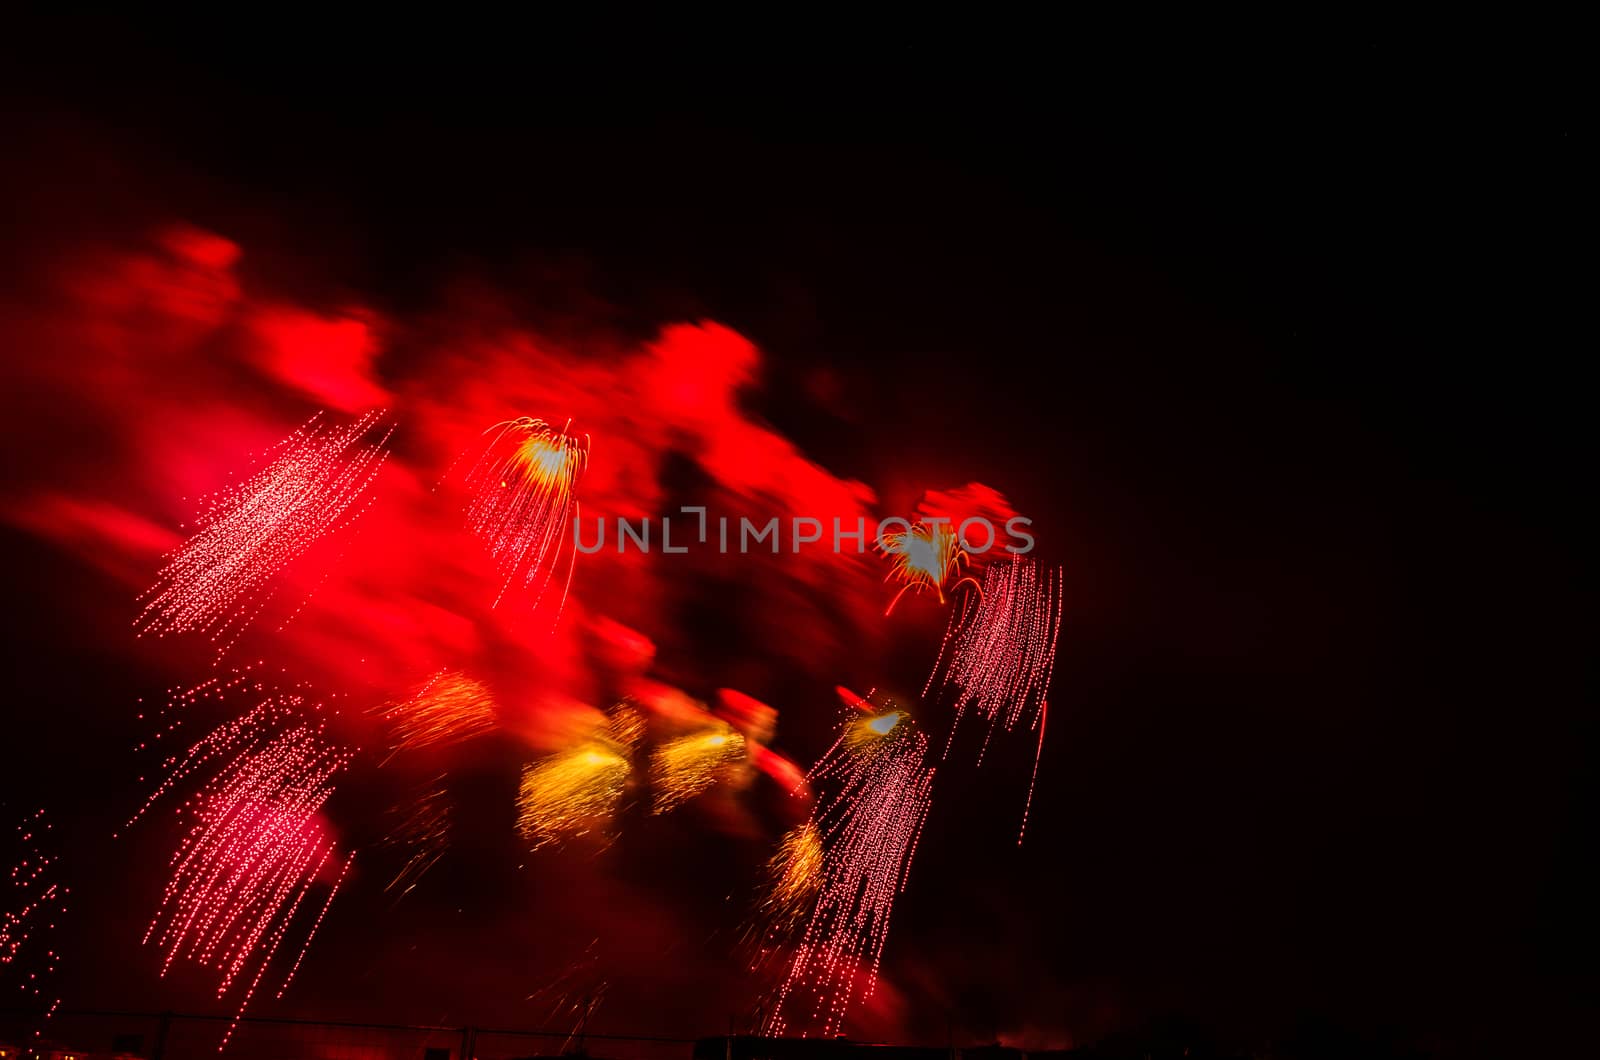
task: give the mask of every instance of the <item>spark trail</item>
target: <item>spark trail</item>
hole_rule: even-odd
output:
[[[0,883],[0,983],[15,972],[18,992],[34,1000],[43,1000],[44,983],[56,970],[60,955],[45,941],[55,929],[70,890],[57,881],[57,856],[51,853],[47,834],[53,830],[44,809],[39,809],[16,826],[14,859],[5,880]],[[53,1015],[60,1002],[55,998],[46,1010],[45,1019]],[[34,1029],[35,1038],[42,1033]]]
[[[384,708],[383,715],[392,733],[391,759],[396,753],[461,742],[494,729],[496,719],[494,701],[485,685],[457,672],[442,669],[421,686],[404,702]]]
[[[786,831],[765,867],[755,914],[745,932],[745,942],[753,949],[752,972],[764,965],[772,954],[791,942],[810,914],[823,882],[823,850],[821,836],[815,821],[807,820]]]
[[[337,844],[328,833],[320,812],[335,790],[335,779],[349,766],[353,753],[328,742],[321,723],[308,719],[302,697],[272,694],[241,716],[218,727],[171,763],[168,775],[133,819],[141,817],[162,797],[193,780],[198,786],[176,811],[192,823],[170,861],[170,877],[143,941],[164,951],[162,976],[182,958],[218,972],[217,998],[243,983],[236,1015],[218,1049],[226,1045],[314,888],[335,862]],[[321,910],[300,941],[299,953],[278,991],[288,986],[343,879],[342,870],[331,887]]]
[[[926,764],[928,742],[903,711],[848,715],[838,739],[809,775],[816,786],[833,790],[812,815],[821,843],[820,881],[814,906],[780,991],[769,1029],[775,1035],[815,1030],[825,1038],[841,1033],[850,1004],[873,994],[895,900],[904,889],[930,805],[935,769]]]
[[[718,722],[708,728],[667,741],[652,751],[650,772],[655,814],[667,813],[712,787],[724,776],[730,766],[746,758],[745,738],[725,723]]]
[[[533,606],[539,603],[556,569],[563,546],[571,534],[578,507],[573,489],[587,466],[590,442],[586,434],[581,440],[536,418],[522,417],[492,426],[485,434],[494,434],[465,478],[472,495],[466,514],[468,528],[486,544],[504,581],[494,602],[497,607],[513,586],[530,590],[537,586]],[[573,547],[557,613],[559,619],[577,554]]]
[[[603,829],[616,812],[631,776],[633,751],[643,734],[643,720],[631,707],[619,706],[601,731],[573,746],[524,767],[518,799],[518,829],[534,849]]]
[[[197,631],[209,634],[221,655],[271,598],[273,581],[322,539],[360,517],[370,502],[360,504],[386,458],[393,427],[382,427],[386,413],[374,410],[345,426],[328,425],[319,414],[268,451],[270,462],[245,481],[205,498],[195,533],[169,555],[154,584],[140,600],[147,601],[134,624],[140,635]]]
[[[924,694],[943,670],[942,687],[954,691],[956,715],[950,738],[963,715],[970,710],[989,721],[983,749],[997,726],[1010,732],[1027,718],[1027,727],[1038,731],[1038,744],[1018,841],[1022,842],[1035,785],[1048,710],[1048,689],[1052,677],[1063,604],[1063,574],[1060,568],[1043,568],[1032,560],[1014,556],[1009,562],[991,564],[986,571],[981,600],[967,622],[953,615]]]
[[[394,808],[393,812],[401,818],[400,823],[384,840],[385,845],[407,850],[407,860],[385,888],[386,893],[398,890],[397,899],[402,898],[417,886],[422,876],[443,858],[450,844],[452,810],[446,785],[447,775],[440,775],[409,800],[405,806]]]
[[[884,580],[901,583],[901,588],[891,600],[884,614],[888,616],[906,593],[932,591],[943,606],[948,595],[963,587],[979,588],[976,579],[961,573],[968,561],[967,552],[960,546],[957,533],[944,521],[927,523],[918,522],[903,530],[885,531],[876,544],[879,550],[891,558],[891,570]]]

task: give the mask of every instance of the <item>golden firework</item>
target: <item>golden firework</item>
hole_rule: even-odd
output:
[[[745,737],[721,721],[707,728],[669,741],[657,747],[652,756],[651,775],[655,814],[666,813],[707,790],[725,775],[727,767],[745,758]]]

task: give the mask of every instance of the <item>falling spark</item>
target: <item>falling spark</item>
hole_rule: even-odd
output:
[[[236,983],[245,982],[233,1022],[218,1047],[225,1046],[285,939],[301,907],[336,852],[336,843],[327,835],[319,814],[335,790],[334,779],[349,766],[353,753],[328,743],[321,723],[309,720],[303,696],[275,694],[263,699],[243,715],[220,726],[171,763],[169,774],[133,819],[143,816],[160,798],[192,778],[200,778],[197,789],[177,810],[193,822],[172,858],[170,879],[143,939],[164,951],[163,976],[180,957],[218,972],[217,998],[223,998]],[[338,888],[336,882],[280,989],[286,988]]]
[[[902,586],[885,609],[885,617],[890,614],[907,591],[933,591],[942,606],[948,596],[961,587],[979,588],[976,579],[960,573],[968,561],[967,551],[960,546],[956,532],[945,522],[917,522],[906,529],[883,532],[876,546],[893,560],[885,581],[898,581]]]
[[[839,1033],[850,1004],[873,994],[896,897],[903,891],[930,805],[935,769],[926,764],[927,741],[903,712],[890,710],[867,716],[849,714],[835,743],[810,774],[816,784],[833,789],[811,817],[821,843],[820,882],[812,911],[779,994],[769,1030],[782,1036],[794,1021],[802,1033],[814,1028],[825,1037]]]
[[[493,426],[484,434],[494,434],[465,479],[473,495],[467,509],[467,525],[487,545],[505,582],[495,600],[496,607],[515,583],[526,589],[538,584],[535,607],[548,586],[579,510],[573,489],[587,466],[590,442],[586,434],[581,440],[536,418],[522,417]],[[556,612],[559,617],[576,559],[576,548],[571,549],[567,577]]]
[[[604,826],[616,812],[631,775],[633,750],[643,733],[643,722],[636,710],[620,705],[600,732],[574,746],[524,767],[518,799],[518,829],[535,849],[594,831]]]
[[[1011,731],[1026,718],[1028,728],[1039,731],[1035,760],[1018,841],[1022,841],[1036,781],[1048,710],[1048,690],[1053,670],[1063,604],[1063,574],[1061,568],[1042,568],[1033,561],[1014,556],[1009,563],[994,563],[987,568],[980,602],[967,622],[953,616],[925,693],[943,668],[943,687],[955,691],[956,721],[950,736],[968,709],[989,722],[984,749],[996,726]]]
[[[394,812],[402,816],[401,823],[384,839],[385,845],[401,848],[408,852],[407,860],[385,888],[386,893],[398,889],[398,897],[403,897],[417,886],[422,876],[443,857],[450,844],[451,808],[445,783],[446,775],[440,775],[403,808],[397,807]]]
[[[712,787],[723,777],[729,767],[745,758],[746,749],[744,737],[725,723],[717,722],[714,726],[662,743],[652,754],[650,775],[654,801],[653,813],[667,813]]]
[[[272,581],[322,538],[352,523],[371,503],[360,503],[386,458],[392,425],[374,440],[365,440],[382,422],[386,413],[374,411],[343,427],[324,424],[320,413],[270,450],[272,461],[242,483],[205,498],[196,532],[169,555],[153,586],[141,599],[147,601],[134,625],[140,633],[208,632],[221,651],[249,625],[270,598]]]
[[[496,719],[493,699],[484,685],[459,673],[441,669],[404,702],[381,709],[390,727],[393,741],[390,758],[396,753],[461,742],[493,729]]]
[[[766,866],[757,914],[757,926],[751,933],[759,936],[763,956],[792,939],[812,910],[823,883],[824,854],[821,836],[815,821],[807,820],[786,831]]]
[[[0,883],[0,984],[14,971],[18,974],[17,990],[33,999],[42,999],[46,980],[56,971],[60,955],[44,941],[55,928],[58,917],[66,911],[65,900],[70,890],[55,880],[57,857],[51,853],[48,841],[52,826],[41,808],[15,827],[16,841],[14,860],[5,883]],[[45,1011],[45,1020],[52,1016],[60,1002],[55,998]],[[34,969],[23,974],[24,967]]]

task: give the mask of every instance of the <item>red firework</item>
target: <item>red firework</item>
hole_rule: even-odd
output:
[[[1029,728],[1038,729],[1038,745],[1018,842],[1022,841],[1035,784],[1048,710],[1048,691],[1053,669],[1063,603],[1063,575],[1060,568],[1042,568],[1032,561],[1014,555],[1010,563],[995,563],[988,566],[979,605],[965,624],[954,615],[929,680],[927,693],[943,665],[944,686],[955,691],[956,724],[952,724],[951,739],[963,713],[970,709],[990,722],[984,749],[997,724],[1010,732],[1027,716]]]
[[[199,529],[168,557],[135,624],[140,633],[207,632],[216,643],[231,629],[235,636],[254,619],[271,596],[271,582],[324,536],[345,526],[366,511],[361,501],[387,456],[392,425],[372,441],[364,440],[382,423],[385,413],[376,410],[343,427],[323,424],[320,413],[272,449],[270,462],[246,481],[208,497],[196,521]]]
[[[44,942],[31,941],[37,936],[45,938],[55,929],[58,916],[66,911],[64,900],[70,891],[55,879],[56,856],[50,852],[47,834],[53,829],[41,808],[16,827],[16,854],[6,881],[0,882],[0,982],[9,971],[18,970],[18,991],[35,999],[43,998],[44,981],[55,971],[59,955]],[[45,1019],[53,1015],[60,1002],[57,998],[46,1008]],[[34,969],[22,974],[24,968]]]
[[[821,840],[821,879],[814,906],[781,988],[769,1027],[772,1034],[783,1035],[794,1022],[802,1034],[814,1028],[825,1037],[839,1033],[851,1002],[872,996],[896,898],[904,889],[930,804],[935,770],[926,764],[927,742],[904,712],[890,709],[878,713],[848,715],[838,739],[809,775],[813,782],[833,792],[819,805],[812,819]]]
[[[199,774],[207,777],[177,811],[193,823],[171,860],[171,877],[143,940],[164,949],[163,976],[180,957],[218,971],[217,997],[224,997],[236,983],[245,982],[235,1020],[220,1043],[225,1046],[314,887],[334,861],[337,846],[322,824],[321,810],[335,789],[334,779],[350,765],[352,753],[327,742],[321,724],[307,720],[300,696],[275,695],[209,734],[172,765],[168,776],[135,817],[142,816],[161,796]],[[353,855],[347,855],[320,911],[301,941],[298,955],[278,990],[286,989],[339,887]]]
[[[474,495],[467,508],[467,525],[488,547],[505,582],[494,602],[497,606],[514,583],[525,589],[538,588],[534,601],[536,607],[557,566],[563,544],[572,533],[579,507],[572,491],[587,466],[590,440],[586,434],[581,440],[536,418],[522,417],[493,426],[486,434],[494,434],[465,478]],[[573,548],[557,616],[563,604],[577,554]]]

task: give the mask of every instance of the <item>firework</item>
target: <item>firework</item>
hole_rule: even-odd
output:
[[[518,799],[518,829],[536,848],[598,830],[615,814],[631,775],[633,750],[643,732],[643,721],[633,709],[620,706],[600,732],[572,747],[524,767]]]
[[[42,940],[55,930],[57,917],[67,911],[64,903],[69,890],[54,879],[57,859],[49,850],[48,833],[53,829],[42,808],[16,826],[16,855],[6,881],[0,884],[0,982],[12,969],[18,969],[18,992],[35,1000],[43,999],[45,980],[56,971],[58,954]],[[53,1014],[60,1001],[56,999],[47,1007],[46,1018]],[[34,969],[23,974],[24,966]]]
[[[885,612],[887,617],[907,591],[933,591],[942,606],[948,595],[963,587],[979,589],[976,580],[960,573],[968,561],[967,551],[960,546],[956,532],[945,522],[917,522],[906,529],[883,532],[876,546],[892,559],[890,572],[884,579],[901,583],[901,588],[891,600]]]
[[[403,897],[416,887],[421,877],[443,857],[450,843],[451,808],[445,783],[446,775],[439,775],[403,808],[396,807],[394,812],[402,817],[401,822],[385,840],[386,845],[403,848],[409,852],[406,862],[386,887],[385,891],[399,890],[398,897]]]
[[[943,685],[955,692],[957,724],[968,709],[989,722],[984,748],[997,725],[1010,732],[1026,718],[1029,729],[1039,730],[1035,762],[1019,838],[1024,834],[1036,779],[1048,710],[1048,691],[1053,669],[1063,603],[1063,576],[1060,568],[1042,568],[1033,561],[1014,556],[1011,562],[992,564],[986,571],[982,595],[968,622],[953,617],[928,683],[929,689],[943,668]]]
[[[427,681],[404,703],[384,708],[383,716],[389,723],[393,740],[390,757],[403,750],[419,750],[423,748],[460,742],[490,730],[495,726],[494,702],[484,685],[459,673],[442,670]]]
[[[839,738],[811,773],[813,781],[833,792],[819,804],[812,820],[821,844],[820,881],[810,916],[779,994],[770,1029],[773,1034],[786,1034],[792,1018],[803,1032],[813,1027],[826,1037],[839,1033],[851,1002],[873,994],[895,900],[904,888],[931,801],[935,769],[926,764],[927,742],[902,711],[889,710],[865,715],[853,713],[845,719]]]
[[[206,632],[226,650],[225,634],[242,632],[270,598],[273,580],[321,539],[359,517],[368,505],[361,502],[386,457],[392,425],[373,441],[367,439],[383,421],[383,412],[371,412],[345,427],[328,426],[317,415],[270,451],[271,462],[239,485],[204,498],[195,533],[169,556],[154,585],[141,599],[147,600],[135,624],[140,633]]]
[[[769,944],[777,944],[792,937],[810,913],[823,882],[824,853],[821,836],[815,821],[807,820],[786,832],[766,866],[758,913],[762,934]]]
[[[337,851],[321,820],[321,810],[335,790],[334,780],[350,765],[351,752],[328,743],[321,725],[306,719],[302,697],[273,694],[240,717],[218,727],[171,764],[169,775],[135,817],[143,815],[161,797],[192,778],[206,777],[177,811],[192,822],[171,861],[171,875],[143,940],[164,950],[163,976],[180,957],[218,972],[218,998],[244,982],[236,1015],[221,1043],[224,1047],[292,927],[301,907]],[[336,881],[279,990],[286,988],[339,888]]]
[[[744,736],[719,720],[713,725],[696,732],[664,742],[652,753],[650,775],[654,800],[653,813],[660,814],[669,812],[712,787],[734,763],[744,760],[746,752]]]
[[[467,525],[487,545],[504,580],[496,605],[514,584],[529,589],[537,585],[536,606],[551,579],[579,509],[572,490],[588,464],[589,437],[578,438],[535,418],[522,417],[496,425],[484,434],[494,434],[465,479],[473,495],[467,509]],[[566,578],[569,586],[577,551],[573,548]],[[565,599],[566,585],[556,610],[558,616]]]

